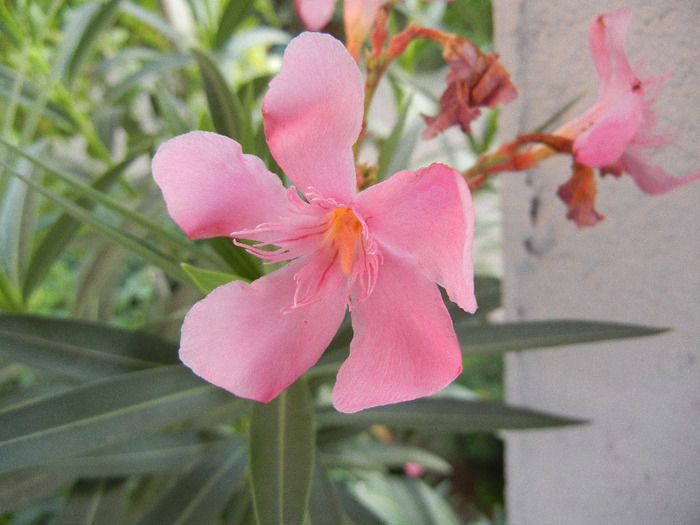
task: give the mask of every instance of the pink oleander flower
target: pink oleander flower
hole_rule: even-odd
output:
[[[443,286],[451,300],[470,313],[477,309],[473,291],[472,240],[474,214],[469,190],[459,172],[438,163],[416,171],[403,171],[357,194],[353,146],[361,130],[364,99],[363,77],[352,57],[338,40],[322,33],[304,33],[291,41],[284,55],[281,70],[272,81],[262,104],[265,134],[271,153],[294,185],[287,189],[256,156],[244,154],[236,141],[213,133],[196,131],[172,139],[161,146],[153,159],[153,175],[162,190],[170,215],[191,239],[225,235],[268,263],[291,262],[251,283],[235,281],[219,287],[191,308],[182,326],[180,359],[198,375],[236,395],[263,402],[272,400],[317,361],[335,334],[349,307],[354,334],[348,358],[340,368],[332,397],[335,408],[345,413],[433,394],[454,380],[462,370],[460,346],[437,285]],[[256,244],[242,244],[238,239],[253,240]]]
[[[377,17],[379,10],[386,0],[343,0],[343,15],[347,47],[354,59],[359,60],[359,52],[363,43],[368,36]],[[296,13],[306,28],[312,31],[319,31],[329,23],[333,14],[337,0],[294,0],[294,6]],[[437,0],[449,2],[453,0]]]
[[[657,118],[651,108],[660,88],[667,75],[641,80],[635,74],[627,59],[624,48],[627,29],[631,16],[630,8],[621,8],[612,13],[600,15],[592,24],[589,35],[589,45],[601,84],[598,100],[586,113],[562,127],[554,134],[573,139],[573,152],[576,162],[591,168],[601,168],[604,173],[627,173],[632,176],[638,187],[647,194],[660,194],[700,178],[700,171],[681,177],[676,177],[649,162],[648,154],[671,142],[668,136],[653,133]]]

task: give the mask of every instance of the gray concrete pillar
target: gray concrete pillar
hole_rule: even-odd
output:
[[[569,318],[604,320],[673,327],[673,332],[643,339],[575,346],[509,355],[506,360],[506,389],[509,403],[591,420],[587,425],[574,428],[508,433],[507,438],[507,509],[510,525],[700,525],[700,181],[656,198],[642,194],[629,177],[599,181],[598,211],[607,217],[595,227],[581,230],[565,218],[565,207],[555,195],[557,187],[567,180],[571,170],[568,159],[551,159],[527,174],[501,174],[505,255],[505,307],[508,318],[522,320]],[[569,116],[577,115],[596,99],[598,85],[587,42],[589,24],[597,14],[614,10],[622,2],[595,0],[495,0],[497,47],[520,92],[519,100],[503,109],[502,139],[508,140],[520,131],[531,131],[566,102],[584,91],[586,95]],[[661,117],[660,126],[674,133],[681,148],[666,147],[656,158],[658,164],[678,175],[700,170],[700,0],[629,0],[633,13],[626,46],[632,63],[647,58],[642,70],[652,73],[671,71],[655,106]]]

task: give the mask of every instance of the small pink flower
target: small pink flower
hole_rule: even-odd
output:
[[[153,160],[153,176],[161,188],[171,216],[192,239],[224,235],[258,242],[252,245],[237,244],[270,263],[291,261],[285,266],[249,284],[238,280],[221,286],[191,308],[182,325],[180,359],[202,378],[239,396],[267,403],[311,367],[329,344],[349,307],[354,333],[349,357],[340,369],[333,394],[334,407],[345,413],[429,395],[449,384],[462,371],[460,346],[436,283],[444,287],[452,301],[469,312],[476,310],[471,252],[474,216],[469,188],[458,172],[439,163],[416,171],[403,171],[357,194],[353,146],[361,130],[364,98],[363,79],[355,62],[340,41],[321,33],[304,33],[289,43],[278,76],[272,80],[263,102],[265,133],[271,153],[295,186],[287,190],[256,156],[243,154],[239,143],[214,133],[194,131],[163,143]]]
[[[418,463],[408,462],[404,464],[404,471],[406,475],[412,478],[420,478],[424,476],[426,472],[425,467]]]
[[[379,10],[386,0],[343,0],[343,11],[344,25],[346,34],[347,48],[355,59],[359,61],[359,52],[363,43],[368,36],[377,17]],[[329,23],[333,14],[337,0],[294,0],[294,6],[296,13],[306,28],[312,31],[319,31]],[[438,0],[448,2],[453,0]]]
[[[675,177],[662,169],[649,163],[648,154],[670,142],[666,135],[654,134],[653,130],[657,119],[651,108],[666,76],[652,78],[642,81],[635,74],[627,59],[624,47],[627,28],[631,17],[631,9],[621,8],[612,13],[600,15],[592,24],[589,35],[589,45],[601,83],[598,100],[586,113],[561,128],[555,134],[573,139],[573,151],[576,161],[591,168],[603,168],[604,172],[618,173],[625,172],[631,175],[640,189],[649,194],[660,194],[700,178],[700,171],[681,177]]]

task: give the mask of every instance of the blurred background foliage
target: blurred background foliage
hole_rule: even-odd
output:
[[[346,322],[318,365],[281,397],[296,402],[260,405],[230,396],[195,377],[177,361],[177,343],[182,316],[204,293],[234,278],[254,279],[263,273],[258,261],[226,239],[190,242],[168,218],[162,198],[150,175],[150,159],[160,143],[195,128],[229,135],[282,176],[266,148],[259,107],[269,79],[277,72],[285,44],[302,29],[289,0],[168,0],[156,1],[2,0],[0,8],[0,524],[328,523],[395,524],[503,523],[503,449],[498,429],[538,427],[574,423],[568,419],[502,406],[501,355],[506,351],[652,333],[637,328],[597,323],[554,322],[524,325],[497,323],[500,302],[499,217],[493,187],[477,196],[477,291],[480,309],[474,317],[450,308],[465,355],[465,371],[456,383],[437,398],[370,410],[351,416],[334,413],[328,402],[329,386],[347,350],[352,331]],[[390,69],[372,110],[368,159],[386,174],[438,160],[462,169],[491,145],[497,129],[497,112],[487,112],[470,137],[451,133],[419,146],[423,112],[434,113],[446,70],[437,45],[418,41]],[[489,52],[492,48],[492,14],[489,0],[457,0],[448,4],[405,0],[390,19],[394,30],[412,22],[461,34]],[[327,30],[342,39],[342,6]],[[405,465],[421,465],[416,473]]]

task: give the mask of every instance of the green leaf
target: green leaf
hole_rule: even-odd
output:
[[[95,449],[81,455],[62,458],[42,465],[40,469],[44,472],[83,478],[114,477],[123,477],[172,471],[182,469],[191,465],[226,442],[225,438],[214,436],[205,436],[195,432],[179,432],[173,433],[148,435],[131,440]]]
[[[341,426],[365,428],[375,424],[382,424],[391,427],[430,430],[449,430],[461,432],[484,431],[488,430],[536,428],[576,424],[582,421],[491,402],[457,399],[439,396],[372,408],[352,414],[339,413],[333,407],[320,407],[316,414],[318,429]]]
[[[326,463],[333,465],[381,471],[386,471],[388,467],[401,469],[406,463],[418,463],[428,470],[445,475],[449,474],[452,469],[449,463],[440,457],[421,448],[393,443],[389,444],[382,443],[367,439],[363,434],[353,441],[341,443],[333,447],[324,447],[322,453]]]
[[[115,14],[121,0],[111,0],[100,2],[92,2],[81,5],[72,15],[69,22],[63,31],[62,45],[54,66],[57,74],[66,84],[70,84],[75,77],[82,63],[88,55],[92,47],[104,30],[106,26],[110,24]]]
[[[338,498],[341,503],[346,514],[350,519],[351,523],[359,525],[385,525],[388,523],[381,519],[371,510],[365,505],[359,501],[357,495],[347,483],[339,483],[334,486],[336,487]]]
[[[84,321],[64,319],[54,319],[24,315],[0,315],[0,354],[4,359],[21,362],[35,368],[79,380],[92,380],[163,365],[178,363],[177,345],[162,340],[151,335]]]
[[[479,310],[483,311],[490,312],[500,307],[502,303],[501,298],[501,281],[497,278],[489,276],[481,276],[477,275],[474,279],[475,294]]]
[[[581,100],[586,95],[586,91],[583,91],[566,103],[550,117],[544,122],[535,128],[535,133],[543,133],[557,122],[561,117]]]
[[[334,485],[329,476],[323,463],[317,455],[314,463],[312,477],[312,482],[309,505],[309,514],[311,525],[349,525],[350,522],[345,513],[339,499]]]
[[[3,310],[13,312],[20,312],[24,310],[24,305],[22,301],[21,292],[10,280],[2,265],[0,265],[0,310]]]
[[[261,264],[260,260],[249,254],[242,248],[233,244],[231,238],[225,237],[215,237],[204,240],[207,243],[235,273],[250,281],[254,280],[262,276]]]
[[[398,147],[403,137],[408,115],[412,100],[409,97],[398,109],[399,117],[390,134],[386,139],[382,140],[380,151],[377,163],[377,182],[384,180],[387,176],[389,167],[392,163]]]
[[[121,5],[121,11],[125,14],[139,21],[148,27],[148,29],[158,33],[170,41],[173,45],[178,46],[182,45],[183,41],[183,37],[181,33],[177,31],[174,27],[161,17],[160,17],[153,11],[129,0],[124,0]]]
[[[84,197],[107,208],[125,220],[135,223],[149,231],[153,236],[175,248],[189,251],[193,255],[216,264],[218,260],[186,238],[131,210],[103,192],[96,188],[80,183],[71,176],[51,166],[42,160],[5,140],[0,136],[0,142],[13,152],[24,157],[40,168],[53,175]],[[142,245],[134,247],[134,253],[139,253],[145,258],[149,256],[148,250],[158,253],[156,250],[130,235],[116,230],[112,226],[88,213],[82,206],[63,198],[33,181],[26,182],[26,177],[9,167],[10,172],[30,185],[35,189],[60,206],[67,213],[105,233],[113,239],[123,245],[133,246],[133,244]],[[180,267],[172,261],[178,267],[175,271],[171,265],[165,264],[169,269],[176,272],[181,278],[185,276]],[[168,259],[162,254],[151,254],[157,260]],[[137,155],[142,149],[136,148],[133,153]]]
[[[215,48],[219,49],[223,47],[241,23],[247,16],[254,2],[253,0],[229,0],[224,9],[220,18],[214,44]]]
[[[446,500],[441,497],[436,490],[427,485],[424,481],[406,477],[365,474],[361,479],[354,492],[358,498],[377,515],[382,517],[384,523],[399,523],[407,525],[458,525],[462,523]]]
[[[234,490],[245,474],[247,465],[246,447],[242,441],[236,441],[219,448],[206,457],[187,474],[179,479],[175,484],[138,523],[138,525],[158,525],[165,524],[172,525],[199,524],[204,525],[214,522],[231,497]]]
[[[157,114],[162,118],[166,126],[167,133],[172,136],[183,134],[190,131],[194,126],[189,122],[186,114],[187,110],[185,103],[177,98],[171,93],[164,89],[156,89],[153,95],[155,97]]]
[[[250,458],[251,480],[258,523],[268,525],[303,524],[306,519],[315,449],[315,436],[313,406],[310,393],[304,380],[299,380],[273,400],[266,404],[259,403],[254,405],[251,417],[250,440]]]
[[[477,140],[473,132],[468,133],[467,135],[471,148],[476,155],[484,153],[489,150],[496,136],[498,129],[498,123],[499,111],[496,109],[487,112],[486,119],[486,124],[483,130],[481,140]]]
[[[26,467],[49,461],[64,455],[75,454],[146,433],[193,416],[230,398],[220,390],[203,382],[182,365],[173,365],[124,374],[93,382],[64,392],[0,410],[0,471]]]
[[[33,252],[27,268],[23,286],[23,294],[26,299],[36,286],[45,276],[53,264],[74,238],[81,225],[79,221],[67,213],[62,213],[43,237],[41,241]],[[144,152],[138,149],[126,159],[97,177],[89,186],[96,191],[105,191],[117,181],[132,162]],[[82,197],[76,201],[76,204],[88,210],[92,209],[94,205],[88,198]]]
[[[16,15],[10,12],[4,2],[0,2],[0,33],[3,33],[6,37],[14,46],[19,48],[23,45],[25,38],[16,21]]]
[[[8,278],[15,283],[20,283],[29,258],[29,252],[36,223],[37,195],[25,183],[15,178],[6,181],[0,203],[0,259],[7,273]],[[16,169],[28,177],[32,177],[33,167],[21,158]]]
[[[128,497],[127,488],[125,480],[79,480],[73,487],[60,513],[51,525],[111,525],[119,522],[127,507]]]
[[[192,50],[200,70],[209,107],[209,111],[216,131],[237,141],[242,145],[251,141],[243,140],[249,129],[244,129],[247,118],[244,114],[240,102],[229,87],[213,60],[202,51]],[[248,149],[244,147],[244,152]]]
[[[636,325],[606,322],[563,320],[518,322],[479,326],[468,325],[468,318],[463,321],[455,323],[455,329],[464,355],[492,353],[553,347],[575,344],[654,335],[666,332],[667,328],[653,328]]]
[[[204,294],[208,294],[216,288],[229,282],[236,280],[243,280],[249,283],[249,281],[239,276],[233,274],[216,271],[201,269],[182,262],[181,265],[184,271],[188,274],[192,281]]]
[[[187,54],[176,54],[172,53],[161,56],[142,64],[136,72],[128,76],[108,90],[105,95],[105,103],[112,104],[117,104],[120,98],[130,90],[135,87],[142,91],[146,80],[150,78],[155,78],[170,70],[182,68],[190,63],[193,58]]]
[[[142,258],[147,262],[161,269],[175,279],[188,281],[188,277],[177,262],[141,239],[123,231],[92,214],[84,208],[46,188],[40,184],[20,174],[5,164],[0,162],[0,165],[4,165],[14,176],[22,180],[70,215],[96,230],[104,234],[132,253]]]
[[[20,77],[18,72],[3,66],[0,63],[0,94],[8,98],[14,97],[18,97],[18,102],[30,110],[38,106],[45,105],[42,110],[47,117],[59,127],[63,128],[66,127],[73,128],[77,126],[77,123],[71,114],[59,104],[49,101],[45,102],[45,96],[37,86],[31,83],[28,79]],[[19,91],[16,93],[12,92],[15,85],[19,86]]]
[[[28,471],[16,471],[0,476],[0,515],[25,506],[37,500],[49,495],[70,481],[71,479],[45,473],[40,473]]]

